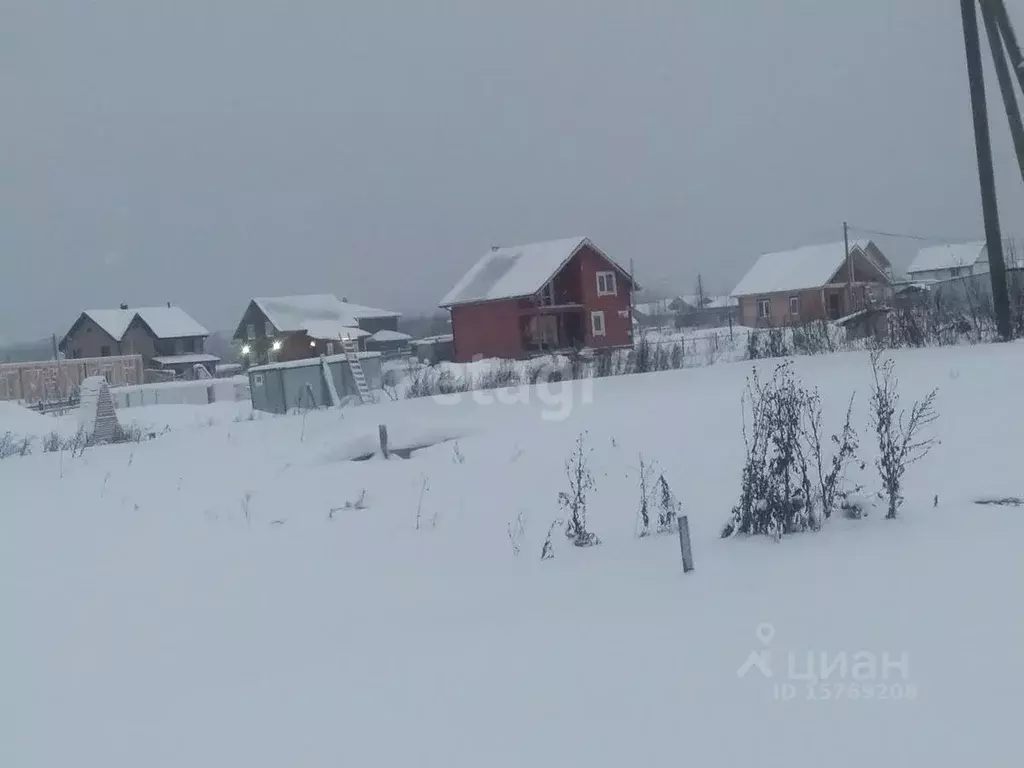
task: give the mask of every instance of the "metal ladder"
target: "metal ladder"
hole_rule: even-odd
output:
[[[342,348],[355,382],[360,403],[364,404],[372,401],[371,394],[368,387],[364,372],[361,365],[358,354],[358,343],[356,339],[350,337],[341,339]]]

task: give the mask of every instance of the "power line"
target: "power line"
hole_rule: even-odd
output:
[[[984,239],[982,238],[969,238],[951,239],[947,237],[940,237],[903,233],[898,233],[876,230],[849,225],[849,229],[856,232],[861,233],[887,237],[945,244],[955,244],[974,241]]]

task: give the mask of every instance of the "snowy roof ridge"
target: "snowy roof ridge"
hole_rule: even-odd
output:
[[[907,269],[908,275],[920,272],[971,266],[980,261],[987,261],[988,255],[986,241],[972,241],[963,243],[948,243],[921,248]]]
[[[357,328],[360,319],[400,317],[400,313],[339,300],[334,294],[308,294],[276,297],[257,297],[252,300],[277,330],[283,332],[314,331],[312,335],[323,338],[334,338],[339,334],[334,331],[344,328]]]
[[[835,275],[846,259],[846,248],[843,241],[805,246],[796,249],[762,254],[741,280],[730,295],[734,297],[813,289],[825,285]],[[869,247],[876,247],[871,240],[849,241],[850,253],[859,250],[868,262],[875,266],[884,275],[884,267],[868,254]]]
[[[511,246],[493,248],[481,257],[461,278],[439,303],[441,307],[533,296],[585,245],[590,247],[624,275],[630,274],[604,253],[587,237],[578,236]]]
[[[153,333],[156,338],[167,339],[209,335],[208,330],[192,318],[187,312],[176,306],[158,306],[124,309],[90,309],[82,312],[115,340],[121,341],[124,335],[136,318],[140,319]]]

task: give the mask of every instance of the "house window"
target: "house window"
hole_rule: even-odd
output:
[[[759,299],[757,304],[758,319],[767,319],[770,317],[771,301],[767,299]]]
[[[798,318],[800,315],[800,296],[791,296],[789,300],[790,311],[790,315],[795,318]]]
[[[605,319],[603,311],[593,311],[591,314],[592,332],[593,336],[605,336]]]
[[[950,276],[954,278],[961,276],[963,271],[961,267],[950,268]]]
[[[246,328],[246,338],[249,340],[255,340],[256,336],[255,324],[248,324]]]
[[[102,357],[111,356],[111,349],[109,345],[103,345],[100,349],[100,353]]]
[[[259,387],[263,386],[264,381],[263,378],[263,374],[258,373],[253,375],[253,382],[255,386]]]
[[[174,342],[174,355],[182,355],[184,352],[184,343],[183,339],[176,339]]]
[[[597,292],[598,296],[613,296],[617,294],[617,289],[615,275],[614,271],[602,271],[596,273],[597,285]]]
[[[333,341],[328,341],[326,344],[326,355],[335,355],[335,345]]]
[[[268,320],[264,324],[264,333],[265,337],[269,338],[274,335],[274,326]]]

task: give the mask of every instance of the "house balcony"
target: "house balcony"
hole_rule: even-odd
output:
[[[580,297],[567,292],[542,291],[542,292],[526,299],[519,300],[518,304],[519,314],[528,316],[552,313],[579,312],[584,308]]]

